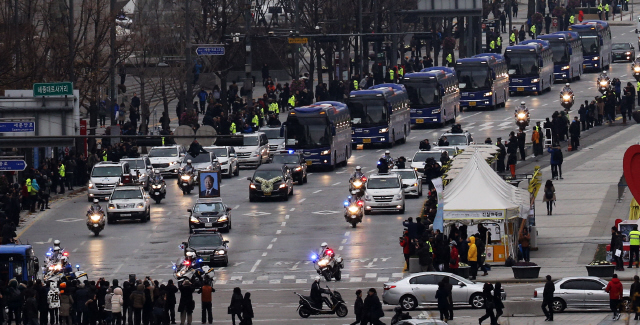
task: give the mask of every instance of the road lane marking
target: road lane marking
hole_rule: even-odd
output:
[[[216,280],[215,283],[217,285],[223,285],[227,283],[227,281],[225,280]]]
[[[286,222],[282,222],[281,227],[282,227],[286,226]]]
[[[296,284],[305,284],[307,283],[307,279],[296,279]]]
[[[292,208],[288,211],[295,211],[296,208]]]
[[[269,253],[265,252],[261,255],[264,257],[268,255],[267,254]]]
[[[250,271],[252,273],[254,273],[256,269],[261,262],[260,258],[259,260],[256,261],[254,265]]]
[[[75,253],[76,251],[77,253],[78,248],[76,248],[71,251]]]
[[[82,241],[80,244],[80,246],[84,246],[86,242],[87,241]]]
[[[239,208],[241,206],[239,205],[235,205],[233,208],[234,210]]]
[[[312,193],[315,194],[320,192],[323,190],[317,190]]]
[[[337,186],[337,185],[341,184],[341,182],[337,182],[331,185],[333,186]]]
[[[344,246],[339,246],[338,250],[340,251],[343,250]]]
[[[306,199],[307,198],[302,198],[304,199],[299,200],[299,203],[301,203],[305,201]]]
[[[365,278],[375,278],[377,277],[377,273],[366,273],[365,276]]]
[[[362,282],[362,278],[360,277],[354,277],[350,278],[349,282]]]
[[[349,236],[350,235],[350,231],[346,231],[348,232],[345,232],[344,236]]]
[[[376,282],[387,282],[389,281],[389,277],[378,277]]]
[[[287,275],[283,276],[283,279],[286,280],[292,280],[296,278],[296,276],[294,275]]]
[[[276,238],[278,237],[274,238],[270,241],[273,243],[276,242],[278,238]]]
[[[281,234],[282,230],[281,231],[280,229],[276,231],[276,234]]]
[[[285,215],[285,219],[289,219],[291,217],[289,215]]]
[[[341,243],[344,244],[348,241],[347,240],[346,238],[344,239],[343,239]]]

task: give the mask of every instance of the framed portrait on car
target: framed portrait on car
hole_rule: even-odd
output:
[[[217,172],[202,172],[202,170],[199,174],[199,198],[209,198],[220,197],[220,174]]]

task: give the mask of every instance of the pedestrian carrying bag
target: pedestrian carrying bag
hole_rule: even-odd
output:
[[[553,191],[549,189],[550,190],[545,190],[545,198],[548,200],[552,200],[553,198]]]
[[[621,251],[620,249],[616,249],[614,254],[615,254],[616,257],[620,257],[622,252]]]

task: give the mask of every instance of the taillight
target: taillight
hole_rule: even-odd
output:
[[[360,201],[357,201],[357,205],[361,207],[365,204],[364,203],[362,200],[358,200]]]
[[[394,285],[384,285],[384,290],[386,290],[384,291],[389,290],[397,287]]]
[[[537,290],[534,290],[534,298],[537,298]]]

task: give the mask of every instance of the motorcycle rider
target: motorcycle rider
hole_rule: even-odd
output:
[[[53,244],[54,250],[57,247],[59,251],[61,248],[61,244],[60,240],[56,240],[58,239],[54,240]]]
[[[569,83],[566,83],[562,90],[561,91],[561,95],[560,93],[561,98],[566,93],[573,97],[573,92],[571,88]]]
[[[104,214],[104,212],[102,208],[99,204],[99,200],[94,198],[93,203],[90,207],[87,213],[87,215],[90,215],[95,213],[100,214]]]
[[[357,179],[361,179],[364,175],[365,176],[362,170],[361,166],[356,166],[355,172],[352,175],[350,179],[351,180]]]
[[[321,245],[320,249],[318,254],[319,258],[323,258],[324,256],[328,256],[332,258],[333,258],[334,254],[334,250],[330,248],[326,242],[323,242]]]
[[[384,155],[383,158],[387,161],[387,165],[389,166],[393,166],[393,159],[390,155],[390,151],[388,150],[386,150]]]
[[[598,84],[598,87],[604,86],[608,87],[610,84],[610,80],[608,76],[606,71],[602,71],[597,80]],[[606,80],[607,81],[606,85],[602,85],[601,82],[602,80]]]
[[[388,162],[385,158],[386,157],[381,157],[377,163],[378,172],[382,174],[387,173],[388,173],[389,169]]]
[[[191,173],[194,169],[194,168],[192,164],[192,160],[188,158],[187,163],[183,169],[183,172],[186,173]]]
[[[321,278],[320,276],[316,276],[314,281],[311,286],[310,297],[312,301],[315,305],[315,307],[321,310],[322,308],[322,302],[326,303],[331,310],[332,306],[331,301],[326,297],[322,295],[323,293],[330,294],[329,290],[321,288],[319,283]]]

